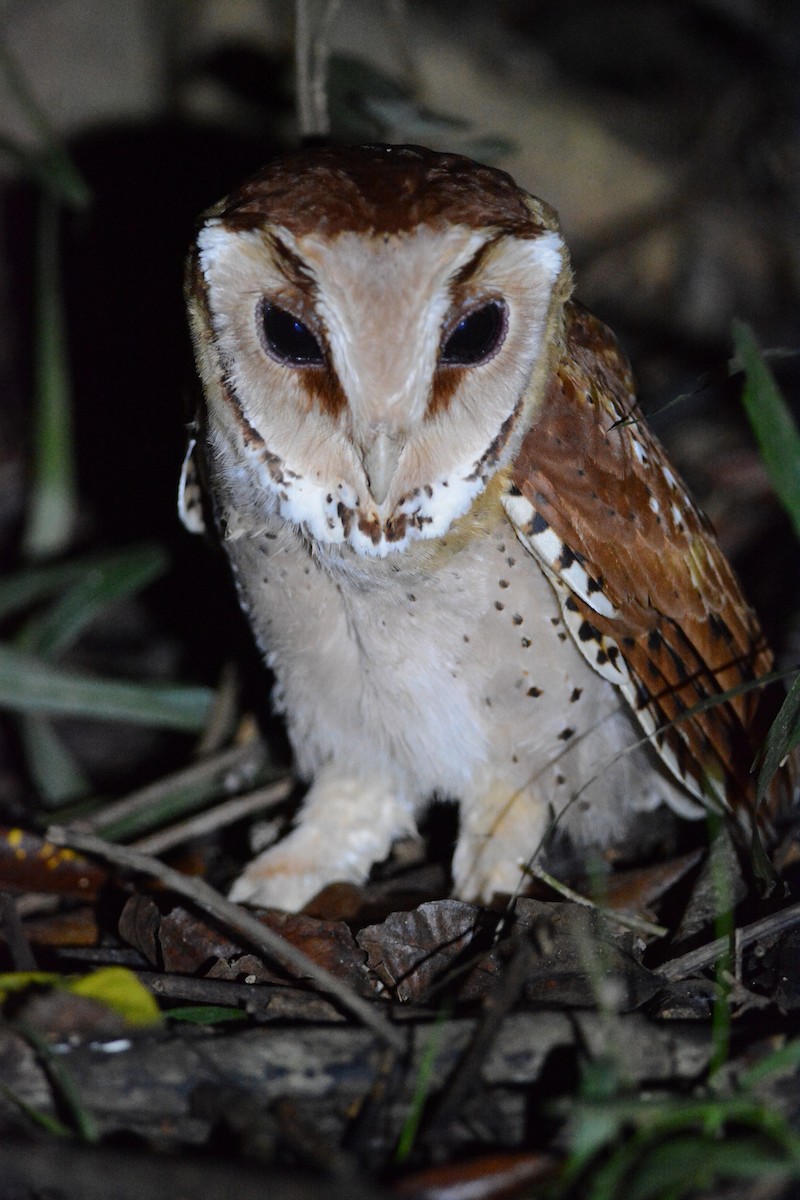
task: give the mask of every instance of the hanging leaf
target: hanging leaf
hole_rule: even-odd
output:
[[[732,329],[737,363],[744,372],[745,380],[742,402],[758,443],[761,454],[775,492],[792,519],[796,532],[800,537],[800,434],[791,413],[757,344],[751,328],[743,322],[734,321]]]
[[[771,727],[761,752],[757,786],[757,798],[759,803],[764,796],[775,773],[786,756],[800,741],[800,676],[798,676],[785,699]]]

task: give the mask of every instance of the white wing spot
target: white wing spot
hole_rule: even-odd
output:
[[[542,558],[550,565],[555,567],[562,552],[563,542],[549,526],[540,533],[534,534],[528,531],[526,535],[535,547],[537,555]]]
[[[187,531],[194,534],[204,534],[206,530],[203,512],[201,491],[197,476],[197,470],[193,455],[197,443],[195,438],[190,438],[181,468],[178,492],[178,511],[180,519]]]
[[[575,560],[565,569],[560,572],[562,578],[572,590],[576,594],[598,614],[607,617],[612,618],[618,615],[618,610],[604,593],[599,589],[590,586],[593,582],[590,576],[582,564]]]

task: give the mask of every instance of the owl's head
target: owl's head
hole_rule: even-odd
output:
[[[197,362],[206,395],[210,466],[217,485],[233,500],[248,495],[250,525],[277,512],[319,546],[348,545],[360,555],[386,556],[421,538],[439,537],[465,512],[514,452],[544,387],[572,279],[554,212],[519,188],[509,176],[465,158],[408,146],[367,146],[304,150],[276,161],[205,215],[189,262],[187,291]]]

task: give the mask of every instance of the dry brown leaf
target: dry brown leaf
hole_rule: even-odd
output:
[[[391,1191],[410,1200],[510,1200],[518,1196],[529,1196],[531,1186],[553,1179],[560,1169],[560,1161],[552,1155],[540,1153],[500,1153],[487,1155],[461,1162],[451,1163],[416,1172],[393,1182]]]
[[[252,953],[249,947],[234,939],[220,924],[176,904],[163,914],[154,897],[138,895],[129,899],[122,913],[119,928],[120,935],[166,973],[186,975],[204,974],[214,978],[234,979],[254,975],[259,982],[285,983],[288,977],[302,977],[299,972],[280,968]],[[348,926],[340,921],[325,921],[302,914],[288,914],[270,911],[258,913],[258,919],[321,966],[363,994],[372,994],[366,978],[363,952],[358,949]]]
[[[356,941],[368,954],[367,964],[384,986],[393,991],[401,1002],[424,1002],[434,984],[441,982],[446,973],[455,967],[462,955],[469,951],[476,936],[489,930],[487,915],[478,907],[456,900],[426,902],[412,911],[393,913],[381,924],[367,927],[359,932]]]
[[[54,893],[86,899],[93,899],[109,876],[108,870],[89,861],[69,848],[56,846],[36,834],[17,827],[12,828],[0,826],[0,890],[11,889],[17,891]]]

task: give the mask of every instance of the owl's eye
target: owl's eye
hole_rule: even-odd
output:
[[[265,300],[260,306],[260,316],[265,346],[269,354],[279,362],[294,366],[321,365],[324,361],[323,353],[317,340],[305,324],[289,312]]]
[[[498,301],[494,301],[469,313],[457,324],[443,345],[439,361],[446,365],[472,366],[485,362],[495,354],[504,340],[506,329],[506,312],[505,305]]]

